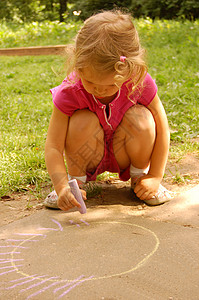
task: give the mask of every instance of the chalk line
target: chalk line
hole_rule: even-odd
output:
[[[60,231],[63,231],[63,228],[59,222],[53,219],[50,219],[59,226]]]
[[[16,235],[23,236],[45,236],[45,237],[47,236],[43,234],[33,233],[15,233]]]
[[[32,240],[18,239],[7,239],[7,241],[16,242],[25,242],[23,241],[28,242],[37,242],[40,240]]]
[[[18,259],[10,260],[12,259],[7,259],[1,262],[0,263],[1,264],[10,263],[8,262],[15,261],[20,261],[25,259]]]
[[[28,290],[38,286],[44,283],[53,279],[57,279],[59,277],[55,276],[57,277],[51,277],[40,282],[36,284],[34,284],[25,289],[20,290],[20,294],[22,292],[24,292]]]
[[[23,278],[25,277],[23,277],[9,281],[12,283],[13,282],[17,282],[25,279]],[[35,275],[30,275],[29,278],[34,277],[32,276],[37,276],[37,274],[33,274]]]
[[[45,287],[42,289],[28,296],[26,299],[29,299],[40,294],[44,292],[48,289],[55,285],[59,284],[59,282],[54,282],[49,285],[50,286]]]
[[[17,245],[6,245],[4,246],[0,246],[0,248],[11,248],[15,247],[23,249],[26,249],[30,247],[19,246]]]
[[[79,220],[89,226],[90,224],[85,221],[82,219]]]
[[[60,290],[63,289],[68,286],[76,282],[82,278],[83,277],[85,276],[83,275],[80,276],[72,281],[73,282],[69,281],[71,282],[67,282],[67,284],[65,284],[65,285],[58,288],[53,291],[55,293]]]
[[[47,228],[43,227],[45,228],[39,228],[36,230],[45,230],[58,231],[58,229],[52,228]]]
[[[0,253],[0,255],[3,255],[12,254],[13,252],[8,252],[4,253]],[[14,252],[15,254],[20,254],[22,252]]]
[[[0,270],[4,269],[13,268],[13,266],[11,264],[10,266],[0,267]],[[17,265],[20,266],[24,266],[22,265]]]
[[[16,272],[15,268],[14,270],[11,270],[6,272],[0,273],[0,276],[6,274],[13,272]]]
[[[70,223],[76,225],[78,227],[80,227],[80,225],[76,223],[72,220],[69,220]]]
[[[79,281],[75,284],[68,288],[70,289],[67,290],[58,297],[57,299],[60,299],[61,298],[70,292],[72,289],[86,281],[91,279],[95,276],[91,276],[87,278],[80,281]]]
[[[6,288],[7,290],[12,289],[18,286],[31,282],[37,279],[38,278],[33,278],[29,279],[27,278],[25,278],[29,280],[26,280],[26,281],[15,284],[13,286]],[[40,277],[45,277],[45,275],[41,276],[37,276],[39,277],[42,278]]]

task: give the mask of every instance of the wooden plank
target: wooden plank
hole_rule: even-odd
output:
[[[45,46],[27,47],[8,48],[1,48],[0,51],[0,56],[17,56],[36,55],[60,55],[64,54],[66,47],[65,45],[57,45],[55,46]]]

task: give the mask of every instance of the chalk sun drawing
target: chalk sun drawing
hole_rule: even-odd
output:
[[[34,244],[41,242],[44,239],[51,233],[56,231],[63,233],[64,229],[58,221],[51,219],[52,222],[57,225],[57,228],[51,227],[42,227],[36,229],[39,231],[46,231],[43,233],[14,233],[15,237],[7,239],[6,241],[9,245],[0,245],[0,249],[4,252],[0,252],[0,276],[11,276],[9,275],[21,276],[7,282],[8,286],[3,289],[7,292],[17,289],[19,295],[28,294],[25,299],[33,299],[37,300],[38,295],[41,295],[50,290],[53,296],[53,299],[60,299],[66,296],[75,288],[82,284],[91,280],[100,280],[118,276],[133,272],[142,266],[152,257],[159,247],[159,240],[156,234],[149,229],[139,225],[125,222],[114,221],[94,222],[90,224],[82,219],[80,219],[80,224],[72,220],[69,220],[70,226],[81,228],[85,226],[90,226],[93,224],[119,224],[138,228],[143,230],[152,236],[155,242],[155,244],[151,252],[149,253],[134,266],[124,271],[102,276],[88,275],[86,276],[82,274],[73,279],[62,279],[58,276],[51,276],[47,274],[28,274],[23,270],[24,264],[24,258],[20,258],[20,256],[25,250],[30,248]],[[19,243],[14,245],[13,243]]]
[[[4,258],[0,258],[0,276],[7,275],[13,273],[18,276],[22,277],[8,281],[9,285],[3,290],[7,291],[12,290],[18,288],[18,292],[22,294],[26,292],[30,291],[29,295],[25,299],[37,299],[37,296],[41,294],[50,289],[52,289],[52,293],[55,297],[55,299],[60,299],[67,295],[73,289],[79,285],[91,279],[94,276],[85,277],[83,274],[76,278],[72,280],[62,279],[57,276],[50,276],[46,274],[42,275],[36,274],[28,274],[23,271],[23,264],[18,264],[18,262],[24,262],[24,258],[15,258],[16,255],[20,255],[22,252],[17,250],[22,249],[27,249],[31,246],[22,246],[25,244],[36,243],[42,240],[37,238],[46,238],[48,233],[54,231],[63,231],[63,228],[59,222],[53,219],[52,220],[59,228],[38,228],[37,231],[47,231],[47,234],[35,233],[15,233],[14,235],[21,238],[15,238],[7,239],[6,242],[19,243],[19,244],[0,245],[0,249],[8,249],[8,251],[0,253],[1,257],[6,257]],[[31,291],[37,287],[37,291],[31,292]],[[10,251],[13,247],[14,251]],[[55,288],[54,287],[59,285],[59,287]],[[20,286],[22,288],[19,290]]]

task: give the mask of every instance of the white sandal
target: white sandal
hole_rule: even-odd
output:
[[[154,206],[160,205],[171,200],[172,196],[171,197],[171,192],[170,192],[164,187],[160,184],[158,191],[151,199],[147,200],[143,200],[147,205]],[[147,175],[145,174],[140,174],[131,178],[131,187],[133,191],[136,185],[137,180],[142,176]]]
[[[160,205],[171,200],[172,197],[170,192],[164,187],[160,184],[158,191],[152,198],[148,200],[144,200],[144,201],[147,205],[154,206]]]
[[[57,204],[58,197],[56,192],[54,189],[45,199],[43,203],[45,207],[56,209],[60,209],[59,208]]]

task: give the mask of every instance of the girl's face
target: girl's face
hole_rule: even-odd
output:
[[[87,92],[93,95],[100,100],[104,100],[105,101],[109,99],[113,96],[113,100],[115,95],[118,91],[121,85],[116,84],[115,80],[114,79],[115,73],[101,74],[103,75],[96,73],[98,72],[88,67],[87,67],[78,72],[81,79],[82,83],[84,87]]]

